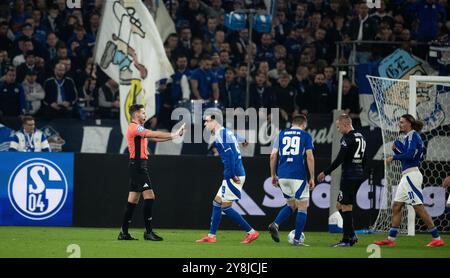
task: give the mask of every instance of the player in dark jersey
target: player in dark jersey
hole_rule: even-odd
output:
[[[147,147],[148,139],[157,142],[162,142],[175,139],[183,135],[185,124],[174,133],[147,130],[143,126],[146,120],[144,106],[140,104],[135,104],[129,107],[129,112],[132,120],[128,127],[126,137],[130,155],[129,169],[130,175],[130,188],[126,210],[123,219],[121,230],[117,240],[136,240],[128,233],[128,228],[132,218],[133,213],[142,193],[144,200],[143,211],[145,227],[144,240],[162,241],[163,239],[154,233],[151,226],[152,216],[152,209],[155,196],[150,179],[147,165],[148,153]]]
[[[318,181],[321,182],[325,179],[325,176],[331,174],[332,171],[342,164],[342,176],[340,186],[340,191],[338,199],[338,207],[343,218],[343,239],[333,247],[349,247],[354,245],[358,240],[355,234],[353,224],[352,210],[355,199],[356,193],[359,187],[364,180],[364,173],[363,175],[366,141],[362,135],[354,130],[351,118],[346,114],[341,114],[336,122],[336,128],[343,136],[341,139],[341,148],[336,158],[328,168],[319,174]]]

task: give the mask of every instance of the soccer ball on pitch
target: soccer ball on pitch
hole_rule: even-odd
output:
[[[293,230],[289,233],[287,238],[289,243],[292,244],[294,243],[295,231],[295,229]],[[305,238],[305,233],[304,235],[303,231],[300,237],[300,241],[303,242],[304,242]]]

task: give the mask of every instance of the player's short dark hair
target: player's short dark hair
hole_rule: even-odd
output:
[[[34,121],[34,120],[33,116],[29,115],[26,115],[22,117],[22,124],[24,124],[28,122],[29,121]]]
[[[129,112],[130,116],[133,116],[133,114],[143,108],[144,108],[144,105],[140,104],[134,104],[129,107]]]
[[[405,114],[400,117],[403,118],[408,121],[411,124],[411,128],[418,132],[420,132],[422,129],[424,125],[423,121],[417,120],[410,114]]]
[[[293,118],[292,123],[294,125],[300,126],[307,122],[307,118],[306,115],[302,114],[298,115],[297,115]]]
[[[344,113],[340,115],[339,114],[338,120],[339,122],[344,121],[345,121],[350,124],[352,124],[352,120],[350,116],[348,114]]]

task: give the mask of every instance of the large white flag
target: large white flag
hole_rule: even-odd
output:
[[[173,73],[172,67],[166,55],[158,30],[150,13],[141,1],[133,0],[117,0],[115,1],[106,1],[99,34],[97,40],[95,59],[106,74],[120,84],[120,116],[122,133],[125,134],[130,118],[128,111],[129,106],[136,103],[144,104],[148,119],[155,114],[155,84],[158,80],[170,77]]]
[[[175,25],[163,1],[157,0],[146,0],[144,3],[148,8],[154,20],[159,33],[163,43],[171,33],[176,33]]]

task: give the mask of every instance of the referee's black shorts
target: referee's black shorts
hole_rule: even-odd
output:
[[[149,173],[147,165],[147,160],[135,160],[131,159],[129,163],[130,180],[129,184],[130,188],[129,192],[142,192],[146,190],[150,190],[153,189],[152,186],[149,175]]]
[[[364,179],[355,179],[345,178],[345,177],[341,179],[340,190],[337,201],[341,204],[346,205],[353,205],[355,201],[357,192]]]

